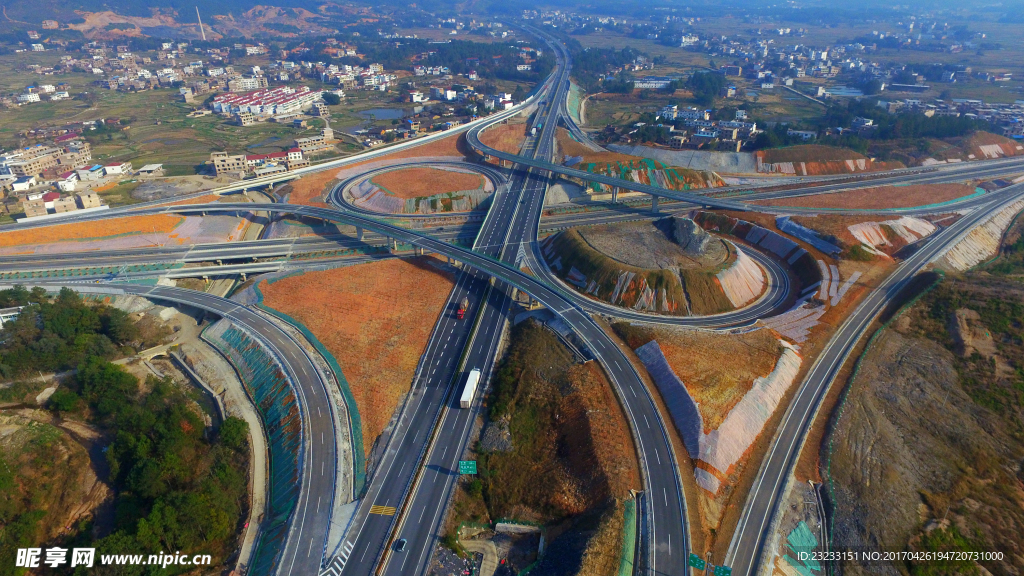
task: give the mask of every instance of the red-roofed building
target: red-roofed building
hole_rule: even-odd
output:
[[[52,191],[46,193],[42,195],[41,199],[44,203],[44,207],[47,209],[54,209],[54,201],[61,197],[60,193]]]
[[[255,115],[276,116],[297,113],[311,107],[314,102],[320,100],[322,91],[314,91],[305,85],[295,88],[287,86],[276,87],[251,92],[222,94],[215,97],[212,106],[214,112],[225,114],[237,114],[243,112],[248,112]]]
[[[59,175],[56,182],[61,191],[67,192],[74,191],[79,179],[77,173],[74,171],[68,171]]]
[[[109,175],[114,174],[130,174],[132,171],[132,166],[130,162],[121,162],[117,163],[114,163],[104,166],[105,174]]]

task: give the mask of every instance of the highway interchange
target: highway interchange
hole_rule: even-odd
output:
[[[714,317],[669,317],[625,310],[587,298],[557,280],[543,261],[536,240],[540,229],[658,217],[647,210],[624,207],[542,218],[546,190],[554,174],[596,181],[670,200],[661,207],[682,213],[698,206],[780,213],[818,213],[822,210],[752,205],[749,201],[842,191],[867,186],[990,178],[1024,171],[1024,161],[1017,159],[973,163],[932,170],[908,170],[880,177],[718,198],[651,187],[559,166],[554,156],[555,128],[561,124],[578,136],[584,135],[564,108],[571,64],[565,47],[547,38],[559,61],[550,79],[525,106],[480,120],[464,129],[470,145],[486,156],[515,164],[509,172],[483,167],[498,188],[484,221],[446,229],[409,230],[346,203],[338,185],[327,208],[281,204],[259,204],[258,211],[295,215],[355,226],[368,232],[360,239],[346,235],[53,255],[0,256],[0,273],[192,263],[202,267],[99,274],[87,289],[130,293],[193,306],[231,320],[271,350],[294,386],[304,420],[300,498],[279,563],[280,574],[423,574],[427,569],[457,477],[457,463],[469,439],[480,401],[470,411],[458,408],[457,393],[469,368],[481,368],[487,375],[496,361],[514,290],[523,291],[561,317],[607,373],[625,409],[638,450],[644,488],[639,573],[685,574],[689,529],[679,469],[666,424],[635,368],[592,316],[596,315],[670,324],[715,327],[739,326],[781,311],[790,299],[788,273],[772,258],[755,250],[751,253],[770,277],[766,294],[750,307]],[[410,393],[374,467],[345,537],[335,548],[328,548],[328,530],[334,508],[337,417],[326,393],[325,381],[303,347],[265,314],[212,295],[181,289],[108,282],[132,277],[258,273],[284,266],[324,266],[325,259],[294,260],[295,255],[314,255],[388,244],[393,240],[447,256],[463,265],[419,364]],[[819,356],[787,411],[746,504],[726,559],[736,574],[754,574],[764,559],[766,539],[805,435],[835,375],[875,317],[909,279],[1001,207],[1024,195],[1024,185],[1016,185],[954,205],[968,214],[931,237],[855,309]],[[519,155],[487,148],[478,137],[484,128],[529,108],[539,134],[528,137]],[[100,220],[126,214],[246,213],[255,210],[252,203],[223,203],[167,206],[154,203],[72,217],[61,221]],[[311,172],[392,153],[390,149],[302,169]],[[216,192],[230,193],[284,181],[282,177],[236,184]],[[470,321],[455,320],[454,304],[465,297],[470,300]],[[82,286],[79,281],[32,280],[38,284]],[[344,262],[366,261],[389,254],[336,258]],[[399,538],[409,542],[405,552],[394,553],[392,544]],[[523,256],[536,278],[520,271]],[[395,510],[390,514],[371,513],[373,507]],[[909,209],[891,212],[915,214],[929,211]],[[470,249],[455,240],[473,241]]]

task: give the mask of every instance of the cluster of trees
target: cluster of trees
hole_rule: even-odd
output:
[[[944,138],[959,137],[990,128],[990,124],[985,121],[961,117],[943,116],[928,117],[915,112],[906,112],[895,114],[890,114],[877,106],[871,101],[851,99],[846,105],[829,106],[822,121],[823,126],[850,126],[854,118],[858,116],[872,119],[878,127],[870,135],[870,139],[883,140],[926,138]]]
[[[97,541],[91,525],[84,523],[54,544],[64,547],[96,547],[99,553],[149,554],[164,551],[212,555],[216,562],[225,562],[234,550],[247,505],[248,429],[244,420],[232,417],[225,419],[215,434],[206,430],[204,409],[170,378],[149,377],[143,387],[137,377],[107,360],[118,353],[117,346],[136,341],[139,331],[128,315],[112,307],[84,302],[78,294],[66,288],[52,299],[41,289],[16,288],[0,291],[0,307],[24,306],[17,319],[6,324],[0,336],[0,365],[5,377],[42,370],[75,369],[50,398],[47,407],[63,417],[85,418],[110,441],[104,455],[110,472],[104,480],[114,491],[114,523],[101,527],[106,535]],[[42,492],[23,476],[22,466],[6,460],[0,454],[0,558],[20,547],[48,545],[42,526],[52,503],[38,499]],[[28,443],[31,458],[47,458],[52,442]],[[0,567],[0,574],[15,574],[13,563]],[[124,574],[145,573],[142,567]]]
[[[37,287],[30,291],[21,286],[0,292],[0,307],[24,306],[17,318],[5,325],[0,335],[3,341],[0,345],[0,376],[11,379],[40,371],[53,372],[71,369],[88,357],[113,358],[119,354],[119,347],[131,345],[139,339],[139,331],[126,312],[106,305],[87,305],[74,290],[65,288],[51,301],[43,290]]]
[[[209,554],[223,562],[230,553],[246,507],[247,481],[247,426],[244,420],[232,417],[225,419],[215,437],[207,439],[203,418],[196,404],[168,378],[149,377],[143,390],[137,378],[120,367],[97,357],[89,357],[79,364],[76,375],[50,398],[50,407],[62,413],[86,411],[93,423],[113,438],[105,456],[110,470],[107,480],[115,492],[115,524],[111,533],[94,544],[103,553],[156,553],[161,550]],[[78,535],[88,541],[91,533]]]
[[[627,47],[617,50],[613,48],[591,48],[583,49],[579,43],[571,39],[568,44],[573,57],[573,76],[587,92],[603,91],[610,92],[627,92],[632,90],[631,78],[623,76],[614,81],[605,81],[602,85],[600,78],[611,70],[632,63],[640,56],[647,56],[643,52]]]
[[[691,90],[697,103],[702,106],[710,107],[714,104],[714,100],[721,92],[727,84],[726,77],[722,74],[714,72],[693,73],[686,83],[686,87]]]

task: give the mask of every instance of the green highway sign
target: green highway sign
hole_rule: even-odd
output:
[[[691,553],[689,556],[689,566],[690,566],[698,570],[704,570],[706,567],[706,561],[699,556],[695,554]]]
[[[477,474],[477,461],[465,461],[459,460],[459,474]]]
[[[715,566],[713,572],[713,576],[731,576],[732,572],[731,567],[723,566]]]

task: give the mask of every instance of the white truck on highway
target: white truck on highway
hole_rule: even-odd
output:
[[[481,373],[480,369],[474,368],[469,373],[464,390],[460,399],[460,404],[461,408],[469,408],[472,404]]]

